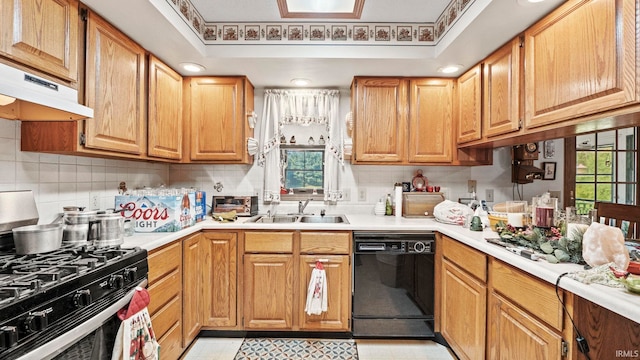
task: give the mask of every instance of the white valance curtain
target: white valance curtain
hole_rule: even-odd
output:
[[[342,128],[339,122],[339,90],[333,90],[265,89],[261,134],[261,150],[258,156],[258,165],[265,167],[264,192],[264,201],[279,202],[282,183],[281,175],[280,142],[281,131],[284,125],[306,125],[317,124],[326,126],[328,137],[325,143],[325,164],[324,201],[336,201],[342,199],[342,193],[338,187],[341,167],[344,165],[343,140]]]

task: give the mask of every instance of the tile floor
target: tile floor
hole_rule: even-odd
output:
[[[445,347],[432,341],[424,340],[384,340],[356,339],[359,360],[454,360],[455,358]],[[223,338],[203,337],[198,339],[188,352],[183,358],[183,360],[233,360],[237,352],[243,341],[243,338]]]

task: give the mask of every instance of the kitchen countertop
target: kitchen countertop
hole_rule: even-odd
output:
[[[457,225],[444,224],[428,218],[397,218],[393,216],[380,216],[357,214],[346,214],[349,224],[341,223],[257,223],[247,222],[247,218],[240,218],[235,222],[219,223],[210,218],[191,227],[177,232],[165,233],[137,233],[133,236],[125,238],[124,247],[133,247],[137,246],[148,250],[152,250],[171,242],[202,230],[249,230],[253,229],[262,230],[336,230],[357,231],[361,230],[408,231],[426,230],[437,231],[522,270],[552,284],[556,283],[558,276],[563,273],[581,270],[583,266],[568,263],[552,264],[542,261],[533,261],[512,253],[501,247],[489,243],[483,239],[490,237],[497,237],[497,233],[489,229],[479,232],[469,230]],[[628,292],[623,288],[618,289],[596,284],[584,284],[568,278],[562,278],[559,284],[560,288],[564,289],[640,324],[640,296]]]

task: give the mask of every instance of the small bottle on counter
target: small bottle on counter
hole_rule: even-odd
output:
[[[386,202],[385,207],[385,215],[393,215],[393,210],[392,205],[391,198],[390,194],[387,194]]]

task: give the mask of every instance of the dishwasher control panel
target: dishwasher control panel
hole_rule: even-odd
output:
[[[367,233],[365,234],[355,234],[355,249],[356,253],[372,253],[381,252],[395,254],[433,254],[435,249],[434,237],[429,234],[420,234],[420,237],[415,234],[391,234]]]

